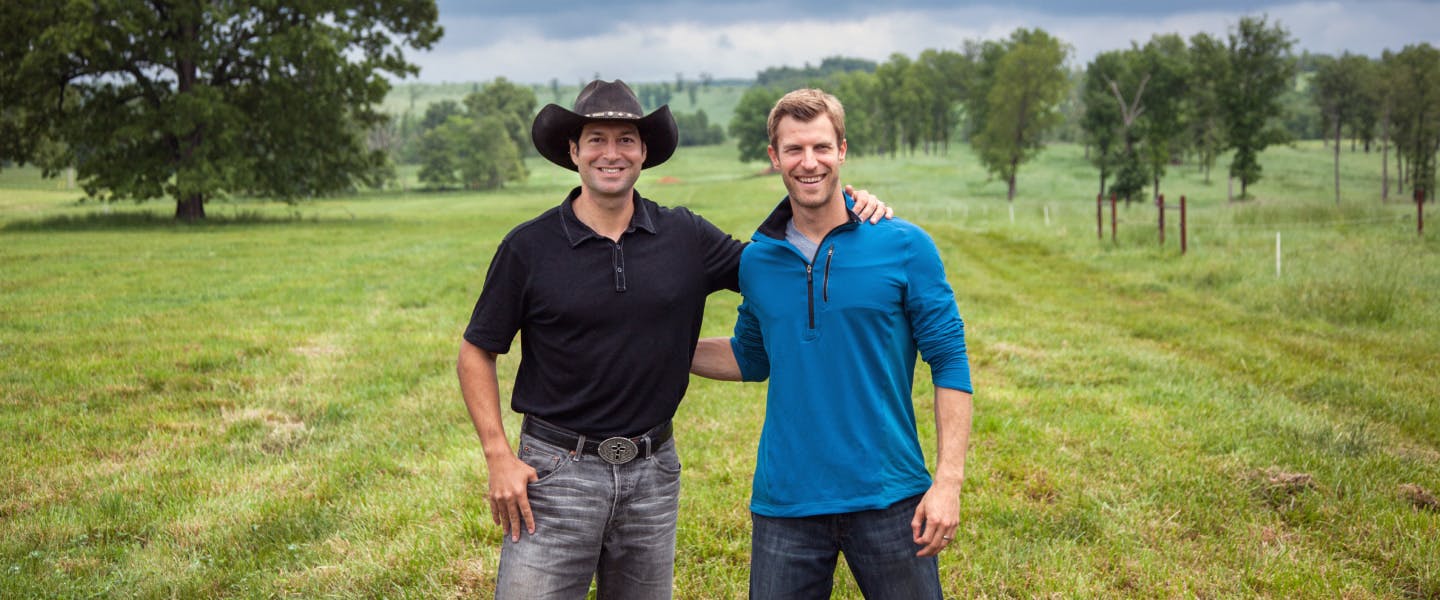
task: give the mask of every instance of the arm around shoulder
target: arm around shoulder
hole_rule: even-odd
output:
[[[698,339],[691,368],[692,373],[706,378],[727,381],[741,381],[741,372],[729,338],[718,337]]]

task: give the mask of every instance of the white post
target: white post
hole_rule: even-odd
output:
[[[1281,276],[1282,268],[1282,257],[1281,232],[1277,231],[1276,236],[1276,244],[1275,249],[1276,255],[1276,261],[1275,266],[1277,279]]]
[[[1010,222],[1012,225],[1015,221],[1014,210],[1014,206],[1012,202],[1009,206],[1009,214]]]

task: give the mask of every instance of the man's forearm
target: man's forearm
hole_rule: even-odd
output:
[[[493,455],[510,455],[512,451],[505,433],[501,416],[495,354],[483,350],[463,340],[457,362],[457,374],[466,407],[488,460]]]
[[[691,368],[691,373],[707,378],[726,381],[741,381],[741,373],[730,342],[730,338],[716,337],[700,339],[697,344],[695,353]]]
[[[935,479],[937,485],[955,486],[957,493],[963,481],[965,462],[971,428],[973,407],[972,397],[970,393],[948,388],[936,387],[935,408],[937,435],[937,465]]]

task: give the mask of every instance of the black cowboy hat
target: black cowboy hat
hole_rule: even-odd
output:
[[[540,154],[555,164],[574,171],[577,167],[570,158],[569,140],[577,138],[584,124],[601,121],[619,121],[634,122],[648,153],[641,169],[663,164],[673,153],[678,143],[678,129],[667,104],[645,116],[641,116],[643,110],[635,93],[622,81],[607,82],[596,80],[587,85],[576,98],[573,112],[552,103],[546,106],[538,113],[532,125],[532,141]]]

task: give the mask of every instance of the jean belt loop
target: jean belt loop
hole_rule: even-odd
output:
[[[646,449],[646,460],[650,460],[653,456],[652,439],[651,437],[647,435],[644,438]]]
[[[572,453],[572,460],[577,462],[580,461],[584,450],[586,438],[583,434],[579,434],[576,447]]]

